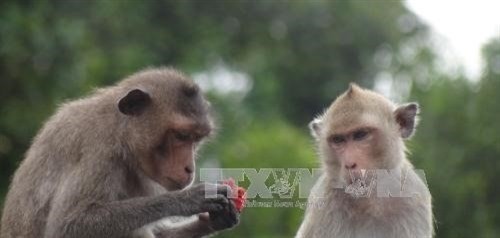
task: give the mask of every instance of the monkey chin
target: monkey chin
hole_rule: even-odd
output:
[[[192,178],[186,182],[179,182],[173,179],[167,177],[162,181],[161,186],[165,188],[168,191],[173,191],[182,190],[189,187],[193,184],[194,180],[193,178]]]

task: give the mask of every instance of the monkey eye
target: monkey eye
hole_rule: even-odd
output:
[[[335,144],[340,144],[346,141],[346,138],[344,136],[338,135],[332,135],[334,136],[330,137],[329,141]]]
[[[186,132],[176,132],[174,133],[175,139],[177,139],[179,141],[186,142],[192,140],[192,138],[191,134],[190,134]]]
[[[360,129],[360,130],[355,131],[352,136],[353,140],[358,141],[362,140],[366,138],[368,134],[368,131],[364,129]]]
[[[195,142],[199,142],[205,137],[202,135],[198,134],[194,134],[192,137],[193,141]]]

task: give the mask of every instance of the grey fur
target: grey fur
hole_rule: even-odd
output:
[[[49,238],[70,237],[74,238],[93,237],[128,237],[140,228],[170,216],[190,216],[205,212],[217,215],[219,211],[231,209],[234,205],[227,200],[228,187],[212,184],[202,184],[190,187],[183,190],[173,189],[158,182],[162,179],[152,176],[146,169],[151,152],[174,121],[174,116],[181,116],[195,120],[205,130],[212,127],[212,122],[208,113],[208,104],[198,92],[197,86],[179,72],[169,68],[159,68],[146,70],[133,75],[114,86],[98,90],[88,97],[63,104],[55,114],[45,124],[36,137],[14,176],[5,203],[2,217],[1,238],[24,237],[44,237]],[[222,223],[214,217],[212,223],[203,222],[194,218],[189,224],[171,229],[173,232],[164,231],[163,238],[183,231],[184,237],[200,237],[214,232],[213,225],[220,230],[234,226],[237,222],[237,217],[227,222],[226,217]],[[129,91],[137,89],[145,92],[152,97],[151,102],[143,100],[141,106],[146,108],[132,115],[126,115],[119,110],[118,103]],[[214,198],[206,198],[205,194],[207,190],[219,194]]]

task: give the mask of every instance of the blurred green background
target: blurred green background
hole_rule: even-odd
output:
[[[127,75],[149,66],[171,65],[186,72],[202,85],[216,109],[221,129],[216,139],[203,149],[200,167],[250,168],[317,167],[318,163],[306,124],[353,81],[365,87],[391,90],[390,97],[397,101],[418,101],[422,106],[421,121],[416,136],[408,144],[412,152],[411,159],[417,168],[424,170],[433,196],[437,237],[500,237],[500,186],[496,183],[500,170],[500,106],[500,39],[494,39],[483,47],[484,69],[479,81],[470,80],[462,73],[450,73],[443,71],[435,51],[431,46],[429,28],[399,1],[281,1],[275,0],[157,1],[119,0],[85,1],[0,1],[0,199],[4,197],[11,177],[37,131],[61,102],[88,94],[93,88],[112,84]],[[247,208],[238,227],[217,237],[292,237],[301,222],[303,211],[297,208]]]

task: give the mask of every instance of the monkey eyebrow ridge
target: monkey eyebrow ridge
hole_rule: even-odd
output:
[[[358,127],[354,127],[344,131],[339,132],[335,132],[331,133],[330,137],[338,136],[345,137],[351,137],[352,135],[353,134],[359,131],[363,131],[369,133],[370,133],[376,130],[376,128],[371,126],[360,126]]]

